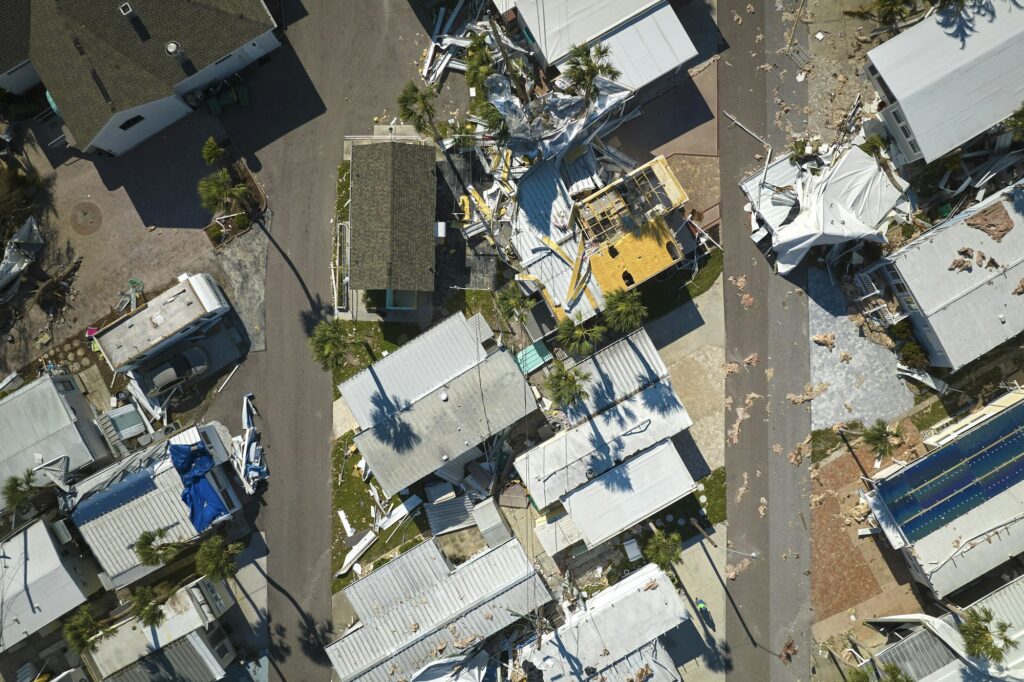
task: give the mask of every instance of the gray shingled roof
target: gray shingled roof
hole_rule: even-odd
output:
[[[275,23],[260,0],[131,0],[132,17],[123,17],[118,7],[124,0],[32,0],[30,53],[31,59],[77,143],[84,146],[89,143],[108,121],[112,113],[172,95],[172,88],[188,76],[180,64],[167,56],[164,49],[167,41],[178,41],[195,68],[201,69],[229,54],[243,44],[274,28]]]
[[[0,6],[0,73],[4,73],[12,68],[21,64],[29,58],[29,36],[30,0],[5,0]]]
[[[164,646],[157,651],[130,666],[107,677],[105,682],[212,682],[223,678],[224,671],[212,654],[196,630],[189,634]]]
[[[351,287],[360,290],[382,290],[434,291],[434,227],[436,192],[434,147],[416,143],[387,141],[352,145],[350,222],[351,226]]]
[[[444,465],[535,410],[536,402],[511,353],[501,350],[369,429],[360,432],[355,438],[355,442],[384,491],[390,495],[432,473]]]

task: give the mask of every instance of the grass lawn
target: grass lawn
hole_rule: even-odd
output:
[[[335,399],[340,397],[337,392],[337,385],[358,373],[382,357],[385,351],[390,353],[419,334],[421,330],[417,325],[400,323],[384,323],[365,321],[343,321],[353,343],[345,357],[345,364],[332,375]]]
[[[347,205],[349,200],[349,177],[350,161],[342,161],[338,168],[337,194],[336,205],[336,219],[341,222],[347,222],[349,215],[349,210]]]
[[[726,520],[726,471],[724,467],[720,467],[701,480],[705,487],[703,494],[707,497],[706,507],[707,511],[707,519],[712,525],[720,523]]]
[[[949,417],[949,413],[945,405],[939,399],[935,399],[932,405],[920,411],[911,417],[911,421],[918,430],[923,430],[931,427],[943,420]]]
[[[509,327],[501,318],[496,308],[494,292],[487,290],[455,290],[446,299],[443,307],[447,317],[462,310],[467,319],[478,313],[482,314],[492,329],[504,330]]]
[[[723,251],[716,249],[709,256],[692,281],[689,281],[690,272],[685,270],[674,270],[662,279],[653,279],[640,285],[641,298],[648,310],[648,319],[655,319],[673,311],[688,300],[699,296],[708,290],[722,273],[724,258]]]
[[[332,574],[341,568],[349,548],[344,544],[345,532],[336,511],[344,511],[351,527],[357,532],[373,527],[372,511],[374,503],[368,492],[368,485],[362,481],[355,467],[360,458],[359,453],[346,457],[354,438],[354,432],[348,432],[336,441],[332,450]],[[379,538],[359,560],[365,572],[373,566],[381,565],[419,542],[427,526],[425,515],[420,508],[418,513],[381,532]],[[352,570],[344,576],[332,582],[332,593],[336,592],[354,580],[356,576]],[[392,500],[393,505],[401,501],[396,495]]]
[[[811,435],[811,460],[813,464],[822,461],[836,448],[843,443],[842,438],[830,428],[814,430]],[[858,421],[847,422],[847,430],[856,431],[862,430],[864,427],[862,423]]]

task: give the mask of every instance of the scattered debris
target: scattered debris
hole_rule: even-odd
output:
[[[1012,294],[1017,296],[1024,295],[1024,277],[1019,282],[1017,286],[1012,292]]]
[[[831,351],[835,349],[836,337],[835,333],[829,332],[830,333],[819,334],[812,337],[812,341],[816,344],[827,348]]]
[[[985,265],[986,257],[985,253],[979,249],[976,251],[975,258],[975,263],[978,267],[982,267]]]
[[[803,393],[799,395],[789,393],[786,398],[793,404],[802,404],[811,401],[824,393],[830,385],[825,382],[815,385],[811,384],[807,384]]]
[[[849,412],[853,412],[853,407],[851,403],[847,401],[843,403],[843,407]]]
[[[746,407],[751,407],[757,400],[762,398],[763,396],[754,392],[751,392],[746,395],[744,403]]]
[[[956,257],[951,263],[947,269],[949,271],[956,271],[961,272],[966,271],[970,271],[972,268],[970,261],[963,257]]]
[[[725,408],[727,411],[731,411],[733,406],[733,398],[730,396],[725,399],[724,404]]]
[[[732,17],[734,22],[739,25],[743,23],[743,20],[741,16],[734,10],[733,9]]]
[[[824,494],[812,494],[810,497],[810,506],[812,509],[822,504],[825,496]]]
[[[956,252],[961,256],[967,259],[973,259],[975,255],[974,249],[967,247],[962,247]]]
[[[845,364],[849,364],[852,360],[853,356],[849,352],[845,351],[841,351],[839,358],[840,362]]]
[[[779,443],[774,443],[771,449],[774,454],[782,454],[783,448],[781,444]]]
[[[644,591],[649,591],[653,589],[657,589],[658,585],[657,581],[652,579],[641,589]]]
[[[738,373],[740,368],[740,364],[736,362],[727,362],[724,367],[726,376],[732,375]]]
[[[760,518],[765,518],[767,512],[768,506],[767,501],[765,497],[761,497],[759,501],[758,512]]]
[[[743,362],[745,366],[755,366],[760,362],[760,358],[758,353],[752,353],[745,358]]]
[[[766,380],[770,382],[771,381],[773,380],[774,374],[774,368],[767,368],[763,371],[765,372]]]
[[[819,471],[817,465],[811,465],[809,472],[810,478],[812,482],[818,482],[819,478]]]
[[[995,258],[989,257],[985,265],[985,268],[990,270],[995,269],[999,269],[1001,266],[995,259]]]
[[[745,290],[746,282],[746,275],[741,275],[740,277],[730,276],[728,279],[735,287],[741,291]]]
[[[746,6],[746,10],[748,14],[754,14],[755,10],[754,6],[750,3],[749,2]]]
[[[795,449],[788,454],[787,458],[790,463],[796,466],[800,466],[804,458],[810,455],[811,449],[811,437],[809,434],[805,439],[805,440],[798,444]]]
[[[740,298],[741,304],[744,308],[749,309],[754,305],[755,299],[751,294],[747,293],[743,293]]]
[[[418,632],[418,631],[420,627],[418,623],[419,622],[413,622],[410,627],[410,631],[414,633]]]
[[[743,498],[749,489],[748,480],[748,476],[747,472],[743,472],[742,476],[743,482],[736,494],[735,500],[737,504],[741,502]]]
[[[730,427],[728,434],[729,443],[735,445],[738,441],[741,423],[749,417],[747,410],[743,407],[739,407],[735,409],[736,415],[736,419],[732,427]]]
[[[798,653],[798,649],[793,639],[789,639],[784,645],[779,655],[779,660],[787,665],[792,661],[792,657]]]
[[[1004,203],[1000,201],[981,211],[965,219],[965,225],[980,230],[999,244],[1009,231],[1013,229],[1013,221],[1006,211]]]
[[[728,580],[733,581],[738,577],[738,575],[748,568],[752,563],[749,558],[745,558],[735,565],[731,564],[726,564],[726,576]]]

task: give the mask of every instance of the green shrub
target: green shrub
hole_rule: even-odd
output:
[[[206,228],[206,232],[211,241],[215,244],[220,244],[223,238],[223,227],[218,223],[214,222]]]
[[[900,227],[902,237],[909,240],[913,237],[916,231],[913,225],[909,223],[905,223]]]
[[[234,227],[239,231],[243,231],[251,227],[253,221],[249,214],[243,213],[234,217]]]
[[[900,359],[903,364],[909,367],[923,370],[930,367],[930,361],[926,352],[916,341],[909,341],[903,347],[900,354]]]
[[[885,139],[880,134],[873,134],[866,139],[864,143],[859,146],[866,153],[879,159],[887,149],[888,145]]]
[[[889,329],[889,334],[896,342],[906,342],[915,341],[915,339],[912,326],[908,320],[904,319],[891,326]]]

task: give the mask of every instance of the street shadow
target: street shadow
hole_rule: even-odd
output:
[[[705,0],[670,0],[670,4],[683,27],[686,31],[698,53],[688,64],[700,63],[728,49],[729,45],[719,30],[713,15],[713,4]]]
[[[256,225],[266,236],[270,244],[292,272],[304,295],[309,305],[310,315],[314,311],[320,311],[324,305],[319,296],[314,297],[310,291],[302,275],[288,254],[280,245],[267,228],[263,220],[260,220]],[[308,321],[300,316],[300,321],[305,327]]]
[[[265,0],[265,3],[278,25],[280,31],[286,31],[288,26],[309,15],[301,0]]]
[[[325,311],[330,310],[330,304],[324,301],[319,293],[313,295],[308,309],[299,311],[299,320],[304,332],[307,336],[311,336],[315,327],[324,317]]]
[[[729,672],[733,667],[730,646],[724,641],[718,642],[713,635],[707,634],[706,638],[701,636],[693,620],[688,620],[662,636],[662,641],[674,664],[678,667],[684,666],[691,661],[699,659],[703,667],[715,672]]]
[[[418,22],[426,34],[425,40],[429,41],[434,27],[439,9],[444,5],[448,5],[448,10],[451,10],[451,3],[435,2],[424,2],[421,0],[408,0],[409,7],[414,13]],[[449,11],[445,11],[444,23],[448,23]],[[464,18],[466,14],[465,8],[461,13]],[[464,5],[468,5],[472,3],[464,3]]]
[[[248,76],[248,83],[252,96],[251,106],[225,110],[221,116],[221,121],[231,140],[254,172],[263,169],[257,153],[276,140],[325,113],[326,107],[317,90],[291,45],[286,40],[280,48],[271,53],[267,62]]]
[[[216,119],[202,112],[193,112],[119,157],[92,157],[92,162],[104,186],[111,191],[124,190],[143,223],[149,227],[174,228],[204,228],[211,222],[211,214],[200,205],[197,189],[198,181],[212,172],[200,155],[203,142],[210,136],[221,138],[220,126]]]
[[[674,435],[671,439],[682,459],[687,469],[694,481],[699,481],[711,473],[710,467],[688,429]]]
[[[282,595],[295,609],[299,618],[299,631],[297,637],[301,651],[310,660],[319,666],[330,667],[330,661],[324,649],[330,642],[334,626],[332,620],[317,621],[307,610],[303,609],[296,599],[287,590],[271,577],[257,564],[257,568],[266,580],[268,585]],[[282,661],[292,654],[291,646],[287,643],[287,628],[279,623],[271,628],[269,656],[272,661]]]

